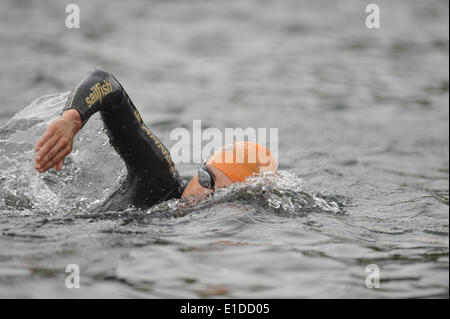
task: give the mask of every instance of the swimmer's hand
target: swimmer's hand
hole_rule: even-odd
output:
[[[52,121],[48,126],[42,137],[37,142],[33,149],[37,152],[35,159],[35,169],[40,173],[42,173],[53,167],[57,170],[61,170],[64,157],[71,153],[74,135],[81,129],[82,125],[81,117],[77,110],[73,109],[68,109],[60,117]]]

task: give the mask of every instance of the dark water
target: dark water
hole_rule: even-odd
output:
[[[65,29],[64,2],[10,1],[0,3],[0,297],[321,297],[340,298],[447,297],[449,293],[449,182],[448,1],[381,1],[381,30],[365,29],[365,3],[361,1],[130,1],[123,3],[77,1],[81,9],[81,29]],[[204,127],[278,127],[280,177],[257,178],[246,184],[219,192],[214,198],[191,210],[180,210],[172,200],[147,211],[134,210],[96,214],[89,213],[118,186],[126,168],[109,145],[98,116],[94,116],[79,135],[63,171],[39,175],[32,169],[33,145],[49,121],[59,114],[68,92],[94,64],[114,73],[129,92],[147,124],[170,146],[169,132],[176,127],[192,127],[192,119],[201,119]],[[81,289],[68,289],[65,285],[67,264],[80,265]],[[366,268],[371,263],[380,268],[380,289],[366,289]],[[197,165],[180,164],[179,169],[186,178],[193,175]]]

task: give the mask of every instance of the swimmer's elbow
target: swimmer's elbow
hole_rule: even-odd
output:
[[[121,99],[123,94],[123,89],[121,85],[112,73],[103,69],[99,67],[95,66],[90,70],[88,75],[91,79],[91,83],[99,84],[99,89],[102,95],[109,95],[114,98],[118,98]]]
[[[104,79],[108,79],[106,78],[112,77],[112,74],[100,68],[100,67],[95,66],[93,67],[92,67],[88,74],[88,76],[94,78],[98,78],[99,80]]]

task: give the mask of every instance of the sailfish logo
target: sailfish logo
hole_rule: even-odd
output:
[[[113,91],[112,89],[112,85],[108,82],[105,80],[103,80],[103,83],[97,83],[90,88],[91,92],[88,97],[87,96],[85,100],[89,107],[90,108],[98,101],[99,101],[101,105],[103,97],[104,97]]]

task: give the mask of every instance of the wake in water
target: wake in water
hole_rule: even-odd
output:
[[[45,129],[49,122],[60,114],[69,93],[63,93],[40,97],[23,109],[0,128],[0,165],[1,169],[0,182],[0,210],[24,214],[42,214],[55,215],[68,213],[93,217],[98,214],[91,214],[121,183],[126,174],[125,165],[109,144],[108,138],[103,130],[103,126],[98,116],[94,117],[75,138],[73,150],[65,159],[63,171],[59,172],[53,169],[43,174],[38,174],[33,167],[34,150],[33,145]],[[339,214],[345,214],[345,201],[341,197],[310,193],[304,190],[303,180],[291,172],[280,171],[276,174],[266,174],[252,177],[245,183],[235,184],[230,187],[218,190],[211,196],[192,207],[181,200],[169,200],[145,211],[132,208],[120,215],[141,214],[163,217],[184,216],[194,211],[210,210],[226,204],[231,205],[239,210],[249,210],[283,216],[303,216],[312,212]],[[101,218],[114,217],[110,214],[101,214]]]

